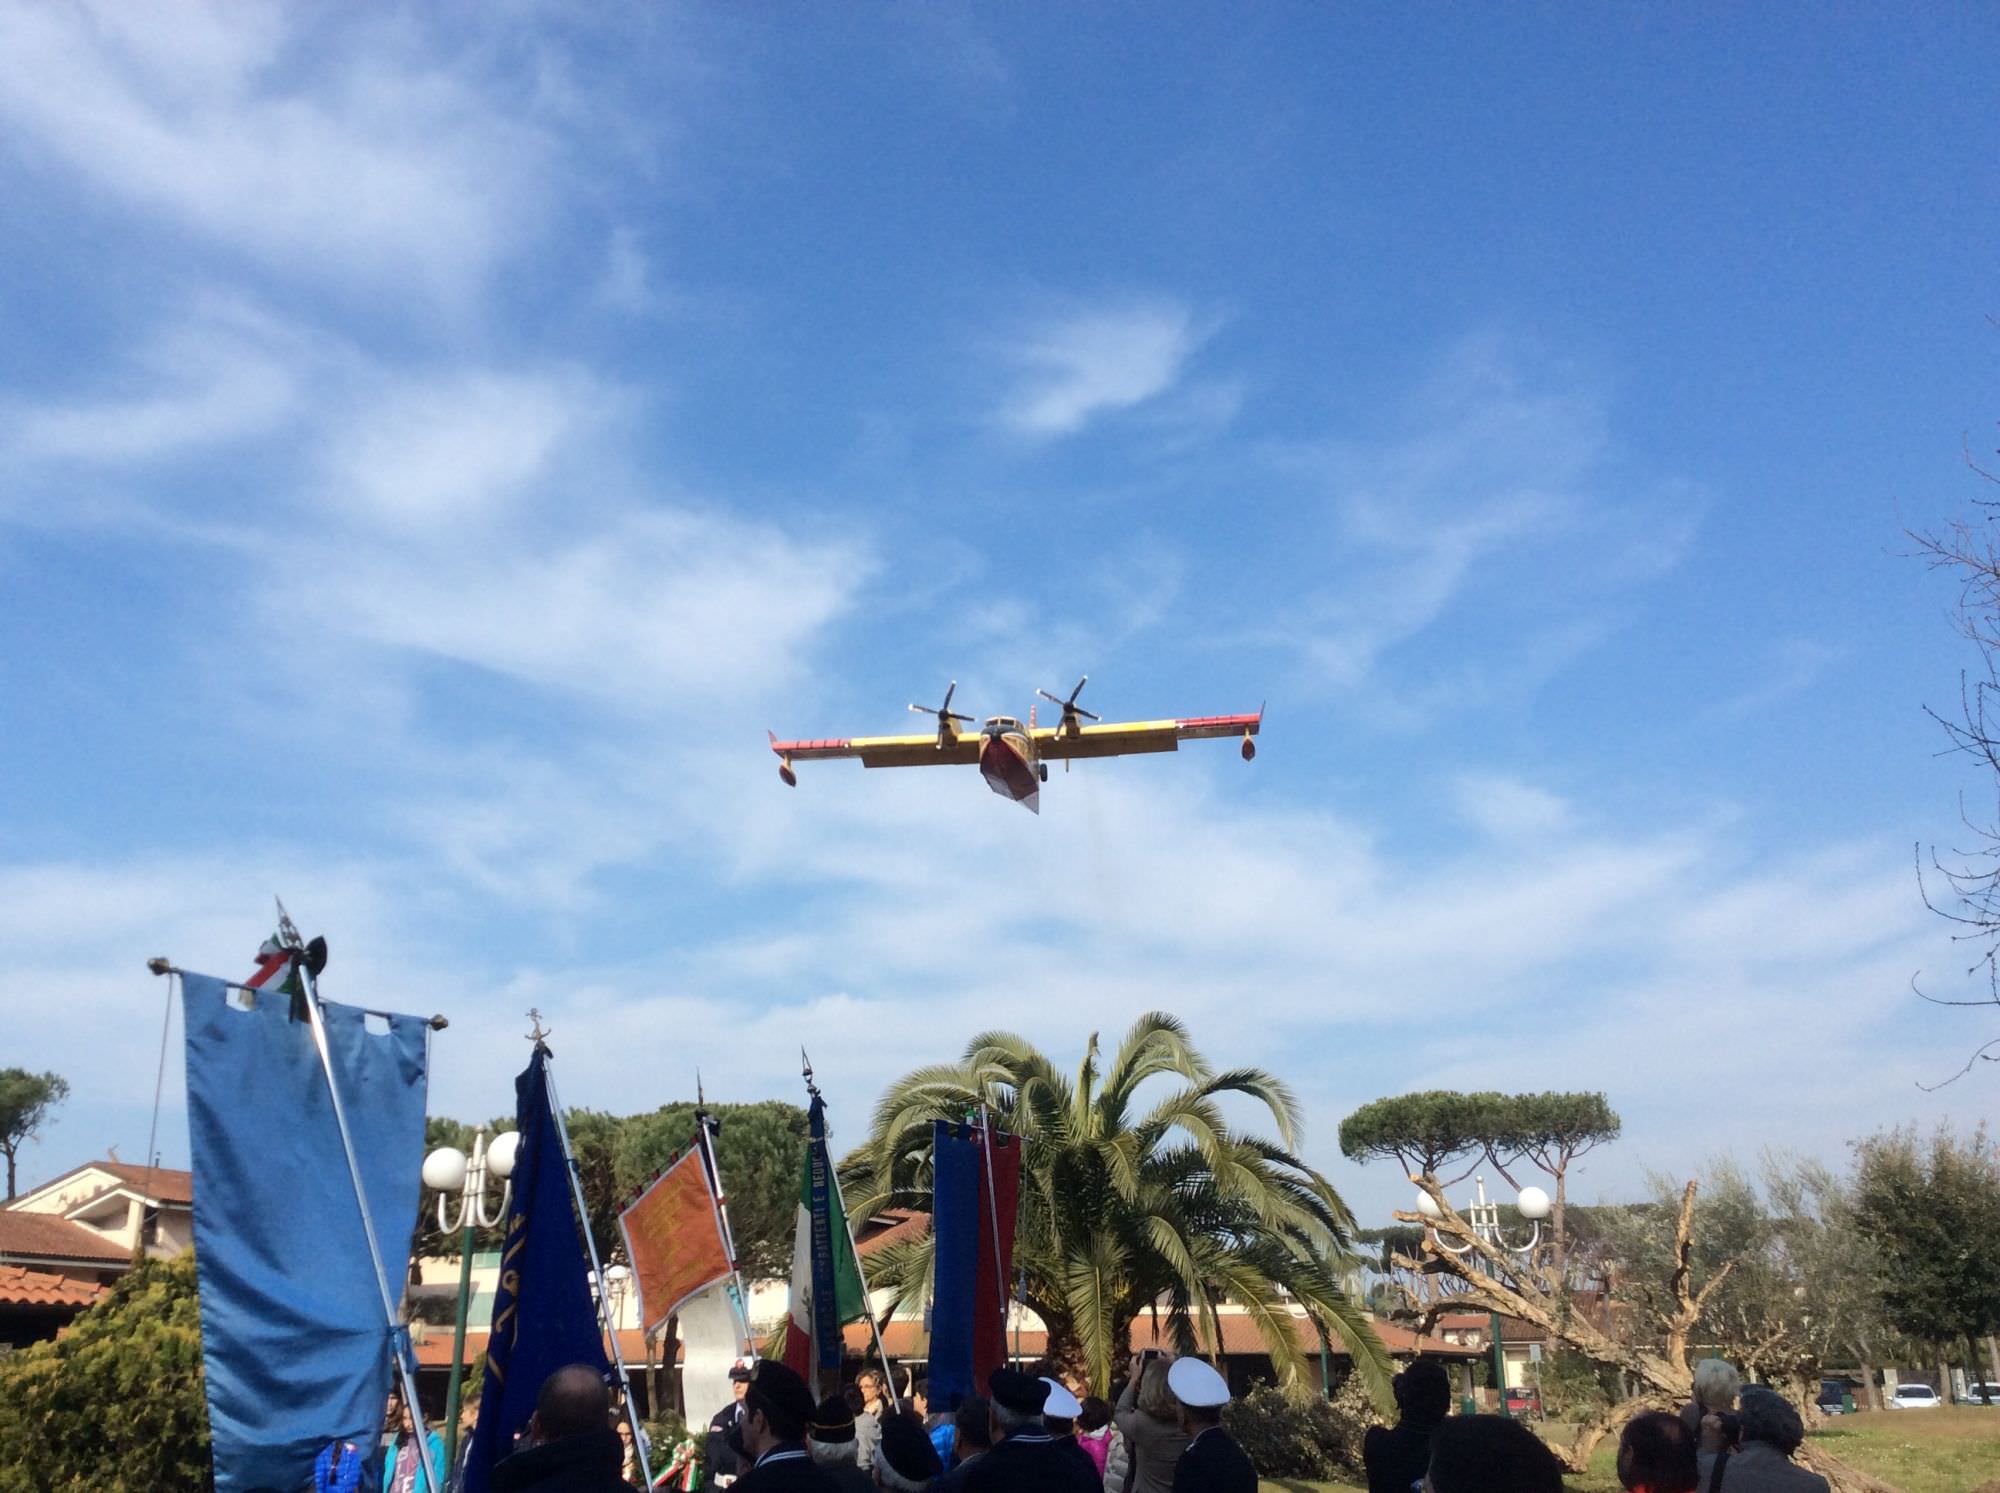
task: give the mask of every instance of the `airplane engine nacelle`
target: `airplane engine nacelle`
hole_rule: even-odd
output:
[[[781,780],[789,787],[797,787],[797,777],[795,771],[789,763],[781,762],[779,769]]]
[[[1256,746],[1253,738],[1246,732],[1241,745],[1241,755],[1246,762],[1254,759],[1256,754]]]

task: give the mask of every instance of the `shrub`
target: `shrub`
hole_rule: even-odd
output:
[[[150,1261],[121,1279],[107,1299],[77,1317],[65,1336],[10,1354],[0,1368],[0,1493],[122,1493],[129,1489],[201,1490],[213,1487],[193,1257],[190,1251],[172,1261]]]
[[[1262,1477],[1328,1479],[1361,1469],[1361,1442],[1366,1429],[1380,1420],[1357,1376],[1350,1376],[1330,1401],[1317,1398],[1296,1399],[1271,1385],[1259,1385],[1225,1409],[1224,1422]]]

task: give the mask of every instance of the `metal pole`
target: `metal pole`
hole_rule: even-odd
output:
[[[716,1215],[731,1267],[731,1300],[735,1307],[745,1355],[755,1357],[755,1347],[747,1313],[747,1293],[738,1266],[732,1226],[729,1219],[726,1197],[719,1171],[719,1161],[711,1143],[709,1121],[698,1073],[697,1078],[697,1108],[698,1142],[715,1201]]]
[[[456,1310],[452,1363],[450,1369],[445,1416],[445,1458],[448,1471],[456,1465],[465,1342],[468,1325],[472,1261],[476,1227],[481,1220],[484,1188],[484,1129],[477,1130],[466,1183],[461,1194],[462,1227],[460,1240],[461,1264]],[[439,1222],[444,1223],[445,1201],[439,1198]]]
[[[634,1446],[644,1485],[650,1488],[652,1480],[644,1432],[638,1417],[630,1382],[618,1340],[616,1322],[611,1313],[610,1297],[581,1186],[580,1171],[572,1150],[552,1071],[552,1055],[538,1043],[543,1056],[546,1087],[551,1111],[556,1123],[577,1216],[586,1242],[596,1283],[600,1322],[605,1326],[619,1381],[624,1393],[626,1416],[633,1432]]]
[[[417,1395],[415,1380],[399,1341],[406,1330],[398,1320],[377,1235],[335,1075],[315,981],[300,948],[293,967],[302,983],[310,1026],[327,1085],[376,1278],[389,1335],[392,1358],[417,1435],[417,1457],[432,1493],[443,1493],[442,1470],[429,1467],[427,1432]]]

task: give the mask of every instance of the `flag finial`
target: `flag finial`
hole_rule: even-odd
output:
[[[543,1025],[542,1015],[537,1008],[531,1008],[527,1013],[533,1025],[527,1039],[539,1045],[552,1033],[552,1029],[546,1029]]]

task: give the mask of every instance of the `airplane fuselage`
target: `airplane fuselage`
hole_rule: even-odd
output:
[[[979,761],[980,773],[994,793],[1025,805],[1038,814],[1042,770],[1038,766],[1032,737],[1016,718],[996,717],[988,720],[983,727]]]

